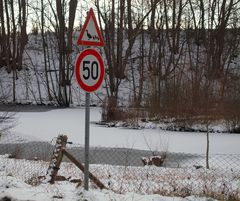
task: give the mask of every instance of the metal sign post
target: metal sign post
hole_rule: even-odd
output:
[[[84,178],[84,189],[88,191],[89,187],[89,137],[90,139],[89,133],[90,115],[90,93],[86,92],[86,96],[85,111],[85,161]]]
[[[79,85],[82,89],[86,91],[85,114],[85,159],[84,180],[84,189],[87,190],[89,189],[89,137],[90,133],[89,129],[90,119],[90,93],[96,91],[101,85],[103,81],[104,77],[104,64],[101,56],[96,50],[92,49],[86,49],[80,53],[76,60],[76,79]]]

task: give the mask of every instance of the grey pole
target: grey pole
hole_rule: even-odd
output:
[[[89,188],[89,135],[90,113],[90,93],[88,93],[86,92],[85,115],[85,161],[84,178],[84,188],[87,192]]]

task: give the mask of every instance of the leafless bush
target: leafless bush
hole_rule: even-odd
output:
[[[104,100],[102,107],[102,121],[106,122],[115,121],[125,121],[128,125],[133,127],[136,126],[137,126],[138,120],[141,116],[140,115],[139,108],[135,108],[121,107],[117,106],[117,103],[115,98],[112,97]]]
[[[235,133],[240,133],[240,104],[239,100],[235,100],[237,101],[232,101],[224,106],[224,114],[226,125],[229,131]]]

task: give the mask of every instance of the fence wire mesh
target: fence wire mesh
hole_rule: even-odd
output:
[[[186,196],[191,195],[204,195],[216,197],[223,199],[233,199],[240,200],[240,155],[227,154],[227,155],[220,154],[210,155],[209,160],[210,169],[206,169],[206,156],[199,154],[178,153],[156,152],[141,150],[122,148],[90,147],[90,171],[106,186],[115,192],[119,193],[134,192],[142,194],[153,194]],[[45,177],[54,148],[54,140],[51,142],[28,141],[18,136],[6,134],[0,136],[0,177],[9,176],[13,176],[33,185],[39,185],[40,179]],[[58,175],[60,175],[62,180],[68,180],[72,182],[79,182],[83,181],[84,174],[72,163],[64,157]],[[84,147],[78,144],[67,144],[67,151],[73,155],[80,162],[84,163]],[[96,188],[92,182],[90,188]]]

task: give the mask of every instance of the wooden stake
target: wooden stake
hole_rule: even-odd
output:
[[[66,135],[59,135],[57,139],[53,154],[53,155],[51,159],[49,167],[47,172],[47,182],[54,184],[55,181],[57,176],[58,171],[60,167],[61,162],[64,155],[72,162],[84,173],[85,169],[84,165],[80,162],[73,156],[68,152],[66,150],[67,139],[68,139]],[[101,189],[107,189],[107,187],[95,176],[90,172],[89,173],[89,178]],[[51,178],[48,179],[48,176],[49,177]]]
[[[65,149],[67,141],[67,139],[68,139],[66,135],[59,135],[57,139],[53,154],[52,159],[51,159],[49,167],[47,172],[47,179],[49,183],[54,184],[56,178],[61,162],[62,162],[63,154],[62,150]],[[48,179],[48,177],[49,177],[51,178]]]
[[[65,156],[71,160],[84,174],[84,167],[82,163],[75,159],[75,157],[74,157],[68,152],[64,149],[62,151]],[[107,187],[105,187],[105,185],[95,176],[90,172],[89,173],[89,178],[101,189],[107,189]]]

